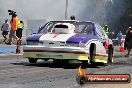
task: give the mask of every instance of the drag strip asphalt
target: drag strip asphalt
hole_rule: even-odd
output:
[[[73,61],[66,65],[57,65],[53,64],[52,60],[48,61],[39,60],[38,63],[34,64],[30,64],[26,58],[22,58],[22,54],[16,55],[18,54],[10,55],[8,53],[7,57],[6,55],[0,56],[0,88],[40,88],[82,88],[82,86],[78,85],[76,81],[77,70],[81,63],[82,62]],[[124,56],[125,52],[121,54],[119,52],[118,54],[114,59],[114,63],[108,66],[97,66],[93,67],[89,65],[86,71],[89,74],[115,74],[113,73],[122,74],[127,73],[131,74],[132,72],[132,57],[126,58]],[[97,88],[97,86],[101,86],[96,84],[95,84],[92,84],[83,86],[85,88]]]

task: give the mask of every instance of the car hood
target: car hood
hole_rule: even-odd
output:
[[[65,42],[71,37],[75,35],[76,35],[76,33],[64,34],[58,34],[49,33],[42,35],[39,40],[42,41],[54,41]]]

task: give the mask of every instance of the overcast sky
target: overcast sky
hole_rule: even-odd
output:
[[[6,17],[8,16],[8,14],[7,10],[10,9],[15,10],[20,18],[25,19],[64,19],[65,15],[65,4],[66,0],[0,0],[0,15]],[[83,20],[86,18],[87,20],[91,18],[94,18],[100,16],[105,16],[105,9],[104,7],[107,1],[111,1],[109,0],[69,0],[68,11],[68,19],[70,15],[75,15],[76,17],[77,18]],[[88,13],[84,15],[88,17],[83,17],[83,14],[86,13],[86,12]],[[98,8],[103,9],[98,12],[99,11]],[[102,18],[104,17],[100,17]]]

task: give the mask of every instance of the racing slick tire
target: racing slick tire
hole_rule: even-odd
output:
[[[89,64],[88,61],[89,60],[85,60],[83,61],[82,62],[82,68],[87,68]]]
[[[113,46],[111,45],[109,45],[108,50],[108,58],[107,65],[111,64],[113,61]]]
[[[90,46],[89,53],[90,51],[90,62],[92,66],[95,66],[96,65],[95,61],[96,49],[96,44],[92,43]]]
[[[37,63],[37,59],[35,58],[28,58],[30,63]]]

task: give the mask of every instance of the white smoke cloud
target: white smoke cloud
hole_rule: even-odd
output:
[[[56,19],[64,19],[65,11],[65,4],[66,0],[0,0],[0,9],[2,10],[2,14],[1,12],[0,15],[4,16],[9,17],[8,14],[7,10],[9,9],[14,10],[16,11],[19,17],[25,19],[25,18],[28,19],[40,19],[44,18],[45,20],[45,18]],[[102,3],[103,6],[103,4],[105,2],[109,0],[99,0],[100,1],[101,1],[100,3],[96,2],[98,3],[91,3],[92,1],[96,1],[94,0],[69,0],[68,11],[68,16],[73,15],[77,16],[77,18],[84,18],[79,15],[84,13],[81,13],[84,9],[89,11],[90,9],[92,11],[93,8],[95,7],[90,4],[98,4]],[[89,3],[86,2],[90,1],[89,2]],[[89,13],[91,13],[90,11]],[[105,1],[103,2],[102,1],[103,1]],[[87,7],[87,10],[86,9]],[[87,15],[88,17],[88,14]]]
[[[5,17],[9,18],[11,16],[9,16],[7,11],[8,9],[15,10],[17,13],[20,19],[38,19],[55,20],[63,20],[65,17],[65,4],[66,0],[0,0],[0,17]],[[87,20],[99,22],[101,24],[105,21],[110,20],[108,21],[112,24],[115,20],[116,23],[117,18],[119,18],[122,14],[123,12],[122,7],[124,6],[123,3],[124,0],[69,0],[68,9],[68,19],[71,15],[75,15],[76,19],[81,20]],[[112,5],[116,2],[118,2],[118,4],[116,4],[113,8]],[[111,12],[109,15],[108,12]]]

